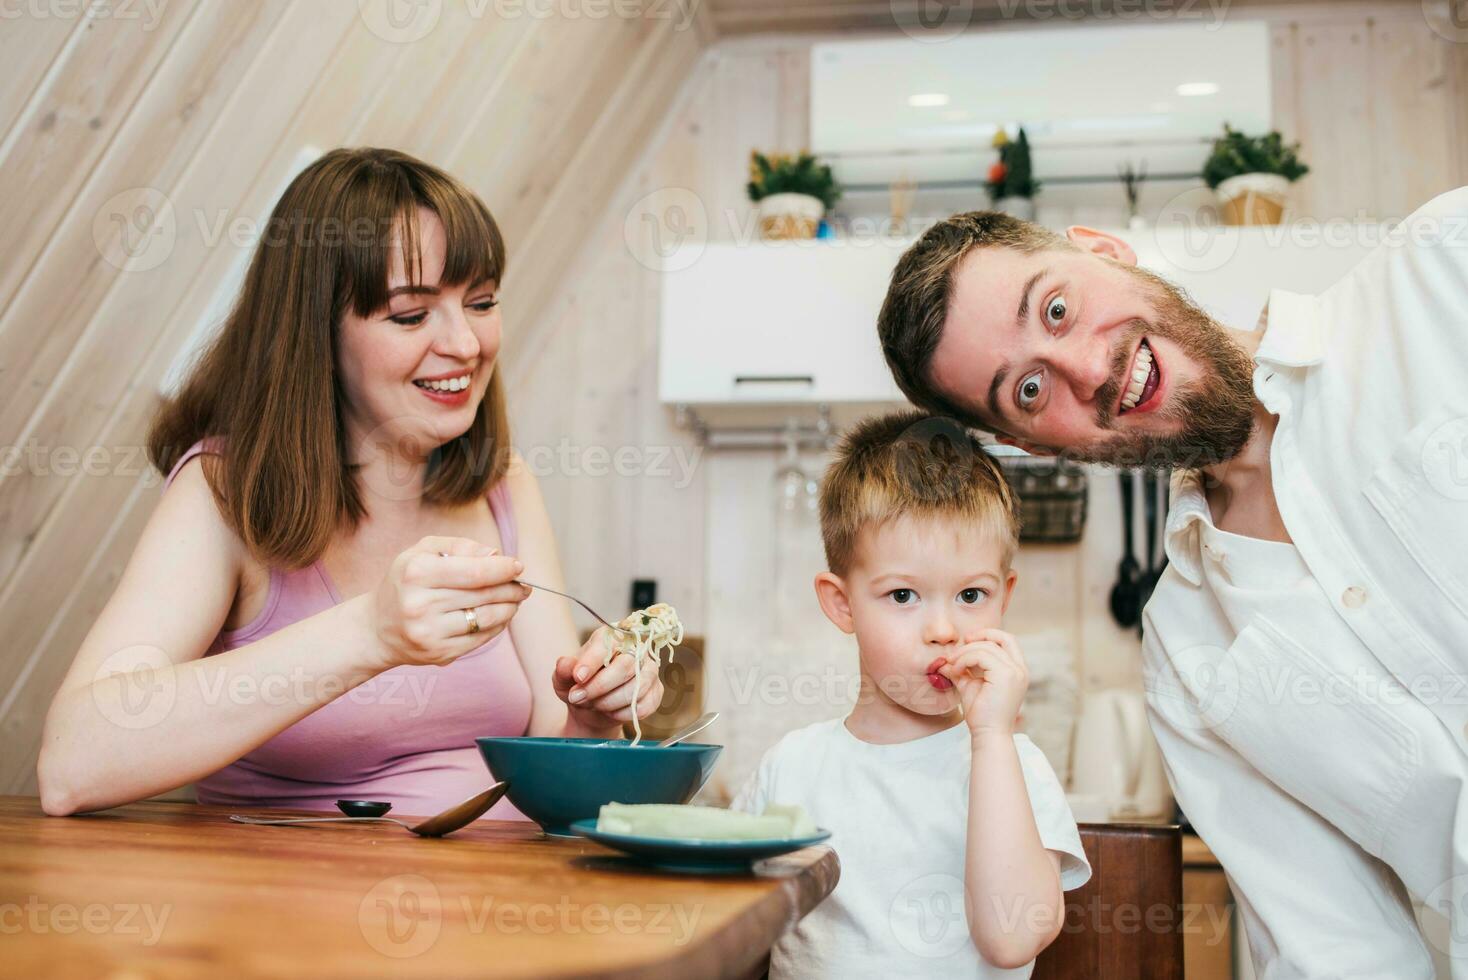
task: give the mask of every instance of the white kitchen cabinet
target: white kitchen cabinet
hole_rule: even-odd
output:
[[[709,244],[690,266],[664,273],[658,385],[662,402],[682,404],[903,402],[882,357],[874,326],[893,268],[906,243],[812,241],[796,243]]]

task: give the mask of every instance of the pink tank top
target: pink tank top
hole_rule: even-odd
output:
[[[446,666],[401,666],[390,669],[314,711],[231,764],[196,782],[198,803],[237,806],[273,806],[335,811],[336,799],[382,800],[393,804],[392,814],[433,815],[482,791],[494,781],[473,740],[482,736],[521,736],[527,733],[531,710],[531,687],[507,628],[491,640]],[[220,631],[205,656],[244,646],[342,601],[322,562],[294,571],[271,569],[266,605],[254,621],[239,629]],[[509,489],[502,479],[486,495],[506,554],[516,554],[518,543]],[[187,461],[203,451],[218,452],[219,443],[210,438],[194,445],[177,462],[165,481],[166,487]],[[484,819],[527,819],[505,798],[488,811]]]

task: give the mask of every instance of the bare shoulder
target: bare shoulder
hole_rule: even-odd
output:
[[[233,584],[230,611],[223,628],[235,629],[251,621],[263,606],[270,576],[269,568],[252,555],[239,536],[229,525],[221,512],[204,472],[203,456],[197,456],[184,464],[168,488],[159,507],[160,514],[169,509],[165,519],[169,529],[198,540],[206,551],[200,558],[207,559],[212,577],[227,577]]]
[[[161,531],[185,534],[215,551],[227,553],[235,563],[245,554],[244,544],[230,527],[221,512],[205,473],[204,456],[199,454],[184,464],[164,491],[149,528],[158,523]]]

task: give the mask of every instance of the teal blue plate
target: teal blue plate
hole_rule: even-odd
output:
[[[628,854],[659,869],[683,873],[748,873],[754,861],[784,854],[825,841],[832,836],[830,831],[821,829],[814,835],[794,838],[724,841],[643,837],[597,831],[595,819],[580,819],[569,824],[572,833]]]

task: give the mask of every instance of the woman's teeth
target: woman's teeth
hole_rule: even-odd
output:
[[[415,380],[413,384],[432,390],[446,392],[456,392],[468,387],[470,380],[470,375],[465,375],[460,377],[438,381],[431,381]]]
[[[1146,342],[1142,341],[1136,358],[1128,386],[1121,402],[1122,411],[1130,410],[1138,404],[1153,366],[1153,355]]]

